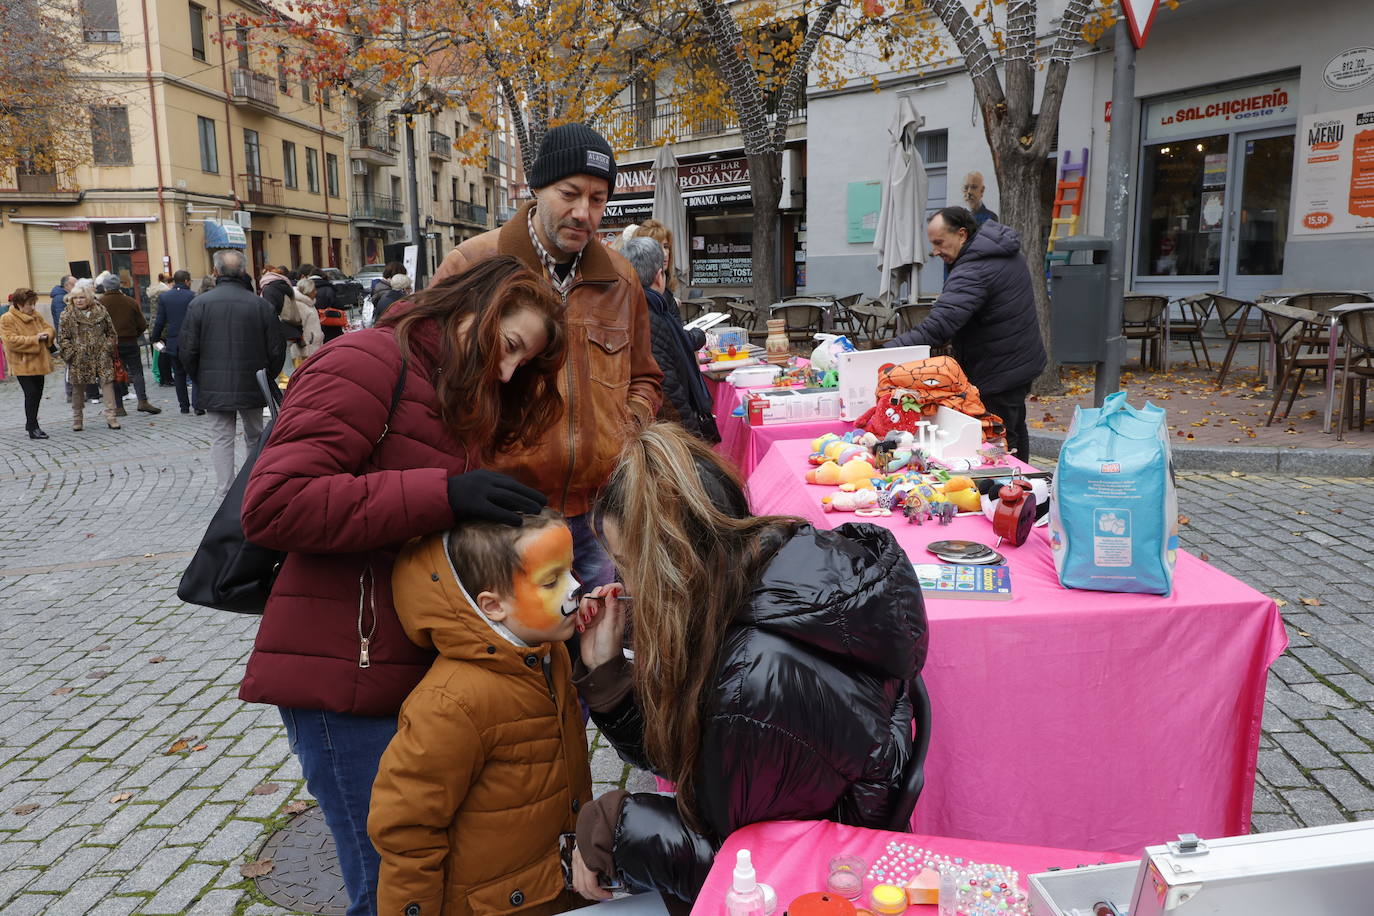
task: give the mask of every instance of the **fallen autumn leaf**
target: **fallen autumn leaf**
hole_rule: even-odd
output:
[[[13,814],[21,816],[29,814],[39,809],[40,805],[33,803],[28,803],[17,806],[11,810]]]
[[[127,800],[133,796],[133,792],[126,791],[115,794],[109,800],[111,804],[122,802]]]
[[[1301,603],[1306,606],[1313,607],[1322,606],[1322,602],[1319,598],[1311,597],[1301,597]]]
[[[271,873],[274,867],[274,862],[270,859],[260,859],[252,862],[241,865],[239,871],[242,876],[248,878],[254,878],[264,876]]]
[[[251,794],[256,795],[267,795],[276,793],[280,787],[278,784],[268,782],[257,785],[251,790]]]

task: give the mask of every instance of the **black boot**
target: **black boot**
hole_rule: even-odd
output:
[[[47,439],[50,437],[40,428],[36,427],[28,431],[29,438],[34,440]]]

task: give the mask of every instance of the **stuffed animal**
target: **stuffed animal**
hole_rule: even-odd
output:
[[[877,506],[879,501],[877,492],[871,489],[862,489],[851,492],[840,492],[826,496],[822,500],[822,507],[824,511],[829,512],[837,511],[850,512],[863,508]]]
[[[840,484],[840,466],[832,460],[826,460],[814,469],[805,473],[807,484],[834,486]]]
[[[945,496],[960,512],[976,512],[981,511],[982,503],[980,494],[973,480],[965,476],[957,475],[949,478],[944,484],[942,489]]]
[[[985,442],[1006,435],[1001,418],[988,412],[982,403],[977,388],[970,382],[957,362],[949,356],[939,356],[885,367],[880,370],[875,396],[876,404],[860,417],[855,425],[882,437],[894,430],[915,432],[920,421],[933,419],[941,405],[981,420]]]

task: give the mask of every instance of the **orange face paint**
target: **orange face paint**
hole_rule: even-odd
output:
[[[577,608],[572,596],[578,585],[572,574],[573,544],[571,531],[564,525],[552,525],[522,538],[519,544],[521,551],[521,568],[514,576],[512,590],[515,606],[512,616],[517,623],[532,630],[542,630],[560,623]],[[568,613],[564,613],[565,608],[572,608]]]

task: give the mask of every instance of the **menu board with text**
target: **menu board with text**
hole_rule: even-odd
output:
[[[1316,235],[1355,232],[1374,232],[1374,106],[1311,115],[1303,119],[1297,142],[1299,158],[1293,204],[1293,235]]]

